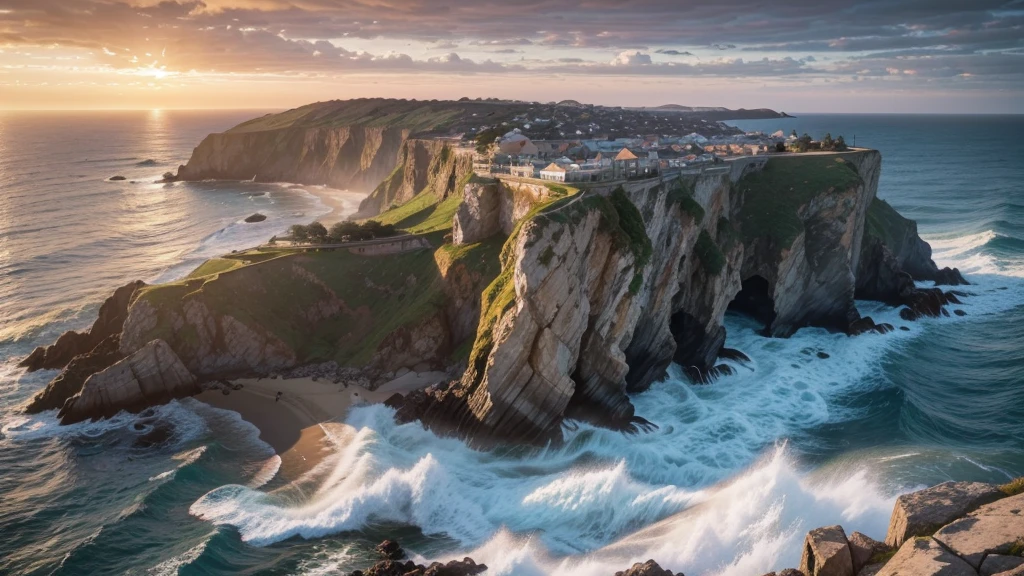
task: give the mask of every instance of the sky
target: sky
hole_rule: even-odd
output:
[[[759,108],[796,112],[1024,113],[1024,0],[471,0],[0,0],[0,109],[125,109],[182,108],[281,109],[321,100],[373,97],[444,99],[495,97],[547,102],[568,99],[597,104],[639,106],[670,104]]]

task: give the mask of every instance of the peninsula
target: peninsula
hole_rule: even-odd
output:
[[[629,396],[662,379],[669,364],[680,364],[695,383],[711,383],[746,357],[729,347],[722,317],[732,308],[761,322],[765,335],[784,338],[809,325],[855,335],[897,329],[859,316],[854,298],[877,300],[904,307],[903,320],[946,314],[964,293],[916,286],[915,281],[947,285],[966,283],[957,270],[938,270],[913,224],[875,196],[883,158],[877,151],[850,148],[841,140],[741,132],[717,121],[729,111],[664,108],[655,111],[599,107],[570,102],[546,104],[497,101],[424,102],[375,99],[319,103],[255,119],[204,140],[174,178],[290,181],[367,189],[357,221],[212,259],[178,282],[152,286],[137,282],[122,288],[107,301],[90,332],[65,334],[52,346],[38,349],[22,363],[27,369],[60,368],[62,373],[26,407],[30,412],[58,408],[64,424],[136,409],[214,388],[229,393],[232,379],[298,376],[331,382],[341,395],[349,384],[371,391],[412,373],[422,378],[388,401],[401,421],[419,420],[440,433],[457,435],[475,444],[556,442],[565,420],[585,420],[631,432],[651,425],[635,415]]]

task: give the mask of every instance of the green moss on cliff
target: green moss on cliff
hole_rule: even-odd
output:
[[[803,231],[803,223],[799,216],[799,209],[817,196],[833,189],[844,190],[860,184],[861,179],[848,163],[832,155],[815,155],[811,156],[784,156],[770,159],[763,170],[746,175],[736,185],[736,191],[743,197],[739,220],[741,232],[746,241],[762,238],[769,238],[781,249],[788,248]]]
[[[726,263],[726,259],[721,250],[706,230],[702,230],[698,238],[694,248],[695,255],[699,258],[706,273],[710,276],[716,276],[722,272]]]
[[[915,224],[902,216],[885,201],[875,197],[869,207],[866,215],[865,226],[866,234],[876,237],[892,250],[899,251],[904,238],[909,237],[911,228],[915,228]]]
[[[685,182],[679,181],[670,190],[666,198],[669,205],[679,205],[682,210],[693,218],[695,224],[700,224],[705,216],[705,210],[693,197],[693,193],[691,187]]]

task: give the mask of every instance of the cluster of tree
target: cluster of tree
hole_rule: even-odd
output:
[[[392,224],[383,224],[373,219],[362,223],[350,221],[337,222],[328,230],[321,222],[315,221],[308,225],[293,225],[289,230],[289,235],[295,242],[306,242],[316,244],[325,244],[367,240],[394,236],[400,233]]]
[[[806,152],[810,150],[837,151],[846,151],[848,147],[842,134],[834,140],[831,133],[827,133],[823,139],[819,142],[814,141],[808,134],[804,133],[803,135],[797,138],[793,144],[791,144],[791,149],[797,152]],[[796,136],[795,129],[791,135]]]
[[[476,150],[479,154],[483,155],[487,153],[491,145],[500,137],[513,130],[518,126],[510,125],[501,125],[499,124],[480,131],[475,138],[476,146]]]

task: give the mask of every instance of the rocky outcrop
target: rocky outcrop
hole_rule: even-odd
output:
[[[661,567],[658,563],[653,560],[648,560],[647,562],[641,563],[636,563],[630,568],[626,570],[616,572],[614,576],[685,576],[682,572],[676,573]]]
[[[89,352],[75,356],[67,366],[41,391],[37,393],[25,407],[26,412],[32,414],[47,410],[60,409],[68,399],[80,392],[85,382],[90,376],[111,366],[126,356],[119,350],[120,340],[120,334],[115,334],[104,340]]]
[[[213,311],[201,297],[186,299],[179,308],[161,310],[149,299],[141,299],[132,307],[121,337],[120,349],[123,354],[131,354],[141,349],[155,336],[164,335],[185,364],[193,373],[209,378],[225,375],[265,373],[295,366],[296,362],[295,352],[274,335],[247,325],[236,318]]]
[[[534,207],[565,196],[568,192],[568,188],[556,184],[544,185],[514,180],[501,180],[491,181],[473,177],[463,189],[463,202],[455,216],[453,224],[453,243],[458,244],[471,244],[498,234],[510,235],[518,224]]]
[[[154,340],[141,348],[129,357],[88,378],[79,393],[68,399],[59,412],[60,423],[67,424],[89,419],[109,417],[122,410],[140,410],[147,407],[167,402],[175,398],[186,397],[197,393],[199,389],[195,378],[178,358],[168,344],[160,340]]]
[[[458,244],[472,244],[491,237],[501,232],[501,188],[498,182],[484,184],[468,183],[463,189],[463,201],[455,215],[453,223],[453,243]]]
[[[886,542],[897,543],[898,551],[857,531],[847,539],[840,525],[814,529],[806,536],[801,564],[802,573],[812,576],[824,574],[867,576],[1011,576],[1024,574],[1024,495],[1021,491],[1024,479],[999,487],[983,483],[949,482],[899,497],[893,511]]]
[[[888,546],[899,547],[908,539],[920,536],[930,536],[943,526],[986,504],[1005,496],[995,485],[973,482],[946,482],[924,490],[900,496],[895,504],[885,542]]]
[[[849,542],[842,527],[837,525],[813,529],[806,536],[799,569],[808,576],[855,576],[853,562]]]
[[[730,305],[763,320],[767,333],[784,337],[803,326],[823,326],[843,331],[886,330],[861,321],[854,306],[855,276],[867,207],[873,198],[881,161],[877,152],[860,152],[834,157],[784,158],[668,182],[651,181],[630,183],[615,191],[598,189],[531,209],[504,247],[501,273],[485,294],[477,339],[467,372],[456,386],[431,393],[416,409],[428,426],[451,430],[473,439],[487,437],[504,441],[545,441],[567,415],[629,430],[646,426],[635,418],[626,392],[640,390],[662,377],[671,361],[681,363],[696,381],[707,381],[731,368],[716,363],[726,337],[721,321]],[[487,210],[466,210],[466,220],[485,222],[480,228],[494,230],[494,197],[486,199]],[[817,183],[780,199],[806,170],[817,170]],[[767,203],[775,211],[780,203],[787,210],[767,219],[760,212]]]
[[[53,369],[65,367],[75,356],[88,353],[107,338],[120,334],[127,315],[129,306],[138,291],[146,285],[140,281],[135,281],[119,288],[101,305],[97,319],[89,330],[85,332],[69,331],[60,336],[54,344],[46,347],[38,347],[18,365],[31,372],[42,369]]]
[[[461,560],[453,560],[446,563],[434,562],[430,566],[418,565],[410,560],[400,561],[405,557],[405,553],[396,541],[386,540],[374,548],[383,559],[365,570],[358,570],[351,572],[349,576],[473,576],[487,571],[487,566],[483,564],[476,564],[474,560],[468,557]]]

